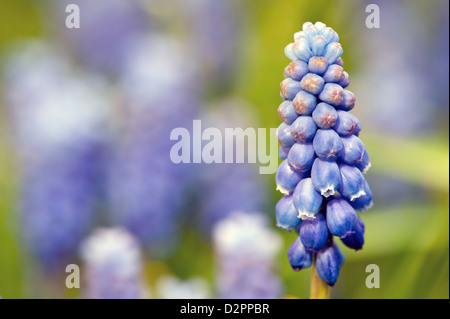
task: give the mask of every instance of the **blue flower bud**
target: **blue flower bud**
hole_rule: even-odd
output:
[[[336,42],[340,41],[339,40],[339,37],[337,33],[331,28],[330,27],[326,27],[321,33],[322,33],[322,35],[325,39],[327,43]]]
[[[318,129],[313,140],[313,145],[316,153],[318,157],[323,158],[329,160],[336,160],[340,154],[343,148],[343,144],[341,139],[335,131],[331,129]]]
[[[316,73],[314,74],[322,75],[327,71],[328,65],[328,64],[325,58],[324,57],[316,56],[312,56],[308,63],[308,68],[311,73]]]
[[[334,126],[336,123],[338,115],[336,110],[335,109],[335,108],[328,104],[322,102],[318,104],[314,111],[313,110],[312,116],[315,122],[318,127],[323,129],[327,129]]]
[[[341,58],[343,57],[339,57],[336,61],[335,64],[339,65],[339,66],[343,67],[344,63],[343,59]]]
[[[290,147],[286,147],[280,146],[279,149],[279,158],[283,160],[285,160],[287,157],[290,150]]]
[[[324,87],[324,82],[323,78],[316,74],[312,73],[309,73],[304,76],[300,82],[300,87],[305,91],[312,94],[316,95],[320,93]]]
[[[348,112],[339,110],[337,112],[338,117],[335,126],[332,128],[341,136],[349,136],[355,133],[358,127],[360,127],[360,123],[358,119],[353,115]]]
[[[355,96],[351,91],[347,90],[344,89],[343,92],[342,102],[338,105],[336,106],[337,108],[345,111],[349,111],[353,109],[355,105],[355,100],[356,100]]]
[[[278,109],[278,113],[280,117],[281,120],[287,124],[292,124],[298,117],[299,116],[296,112],[291,101],[283,101],[280,105]]]
[[[328,284],[328,285],[333,286],[337,280],[339,273],[341,260],[336,249],[334,245],[332,245],[318,252],[316,256],[316,269],[318,274],[320,278]]]
[[[298,212],[298,216],[303,219],[313,219],[318,212],[321,206],[323,198],[317,190],[313,186],[311,178],[303,178],[298,184],[294,191],[293,196],[293,202]]]
[[[304,246],[307,251],[312,251],[317,252],[325,247],[329,234],[325,217],[319,212],[315,217],[317,217],[313,220],[306,220],[302,222],[299,228],[299,235],[302,242]]]
[[[309,71],[308,64],[303,61],[292,61],[287,67],[286,72],[288,76],[297,81],[301,81],[301,80]]]
[[[338,163],[341,175],[341,183],[338,189],[339,193],[344,197],[349,199],[352,201],[361,196],[365,195],[364,187],[365,185],[365,180],[362,174],[358,168],[342,163]]]
[[[364,244],[364,235],[365,227],[363,222],[359,216],[357,216],[353,229],[353,233],[341,239],[342,242],[348,247],[357,250],[363,249],[362,248]]]
[[[361,211],[365,211],[369,209],[373,206],[372,196],[372,192],[366,180],[364,190],[366,194],[350,202],[351,206],[355,209]]]
[[[293,106],[296,112],[297,113],[301,115],[309,115],[313,112],[315,108],[317,103],[317,99],[316,96],[304,91],[300,91],[296,96],[293,101]]]
[[[311,39],[310,43],[313,55],[316,56],[322,56],[324,52],[327,42],[325,38],[321,35],[316,35]],[[325,61],[326,63],[326,58]],[[324,72],[326,69],[325,67],[325,69]]]
[[[366,151],[363,156],[361,162],[360,162],[355,165],[363,174],[367,173],[367,172],[370,168],[371,167],[370,158],[367,151]]]
[[[277,227],[290,231],[292,229],[296,229],[302,221],[298,216],[297,210],[293,204],[292,199],[292,195],[286,195],[278,201],[275,208]]]
[[[300,116],[294,121],[290,127],[290,132],[291,136],[295,141],[300,142],[308,142],[312,141],[317,131],[317,127],[312,117],[304,115],[305,116]]]
[[[284,160],[279,166],[277,170],[275,178],[277,187],[275,188],[284,194],[287,195],[293,192],[300,181],[305,176],[301,173],[297,172],[292,168],[288,165],[287,160]]]
[[[276,134],[277,138],[281,146],[286,147],[291,147],[295,142],[295,141],[291,134],[291,126],[283,122],[283,124],[282,122],[278,128],[277,127]]]
[[[332,235],[337,236],[341,238],[348,236],[353,233],[353,227],[355,223],[357,216],[356,212],[350,204],[343,198],[335,198],[328,202],[327,206],[326,217],[328,229]]]
[[[294,41],[300,40],[300,39],[305,37],[305,35],[303,31],[299,31],[295,33],[294,34]]]
[[[333,83],[326,83],[322,91],[319,96],[319,99],[327,103],[336,107],[340,105],[342,103],[343,99],[343,91],[344,91],[340,85]]]
[[[344,79],[344,70],[341,65],[335,64],[331,64],[328,68],[323,76],[324,81],[327,83],[338,83]]]
[[[298,60],[295,54],[294,53],[293,49],[294,43],[290,43],[285,47],[284,51],[286,56],[287,57],[292,61]]]
[[[311,176],[312,182],[316,190],[320,192],[322,196],[327,197],[334,195],[339,186],[341,181],[341,177],[339,167],[335,161],[328,161],[320,158],[316,158],[312,167]]]
[[[312,55],[311,48],[310,50],[309,44],[306,38],[300,38],[294,42],[292,49],[294,54],[297,58],[296,60],[298,59],[304,61],[304,62],[308,62]]]
[[[334,42],[327,45],[324,51],[324,56],[329,64],[333,64],[343,53],[343,50],[341,44],[337,42]]]
[[[337,83],[343,88],[345,88],[349,86],[350,82],[350,78],[347,72],[345,70],[343,73],[343,78]]]
[[[344,147],[339,157],[342,161],[350,165],[353,165],[361,162],[366,151],[366,148],[363,142],[355,135],[350,136],[341,138],[343,143]]]
[[[298,271],[304,268],[309,268],[312,264],[312,252],[306,251],[299,237],[297,237],[293,243],[289,248],[287,253],[289,262],[294,271]]]
[[[284,99],[288,100],[292,100],[301,89],[300,82],[298,82],[290,78],[287,78],[282,81],[280,85],[281,89],[281,94]]]
[[[288,155],[287,160],[289,165],[297,171],[304,172],[308,171],[311,167],[314,161],[315,156],[315,152],[312,143],[295,143],[291,148]]]

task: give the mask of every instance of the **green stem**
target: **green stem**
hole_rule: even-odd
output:
[[[330,288],[328,284],[320,278],[320,277],[317,272],[316,267],[316,254],[314,254],[313,259],[312,271],[311,290],[311,299],[330,299]]]

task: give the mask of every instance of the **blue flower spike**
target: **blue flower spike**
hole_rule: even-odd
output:
[[[333,239],[335,235],[349,248],[359,250],[363,248],[365,225],[356,211],[364,212],[373,206],[373,193],[364,177],[371,165],[367,150],[360,136],[361,122],[350,112],[356,105],[356,95],[348,89],[350,82],[349,74],[344,70],[343,51],[338,34],[331,28],[320,22],[305,22],[300,30],[294,34],[294,42],[286,46],[285,54],[291,61],[284,70],[284,79],[281,83],[281,96],[284,100],[278,108],[278,114],[283,122],[277,130],[277,136],[280,143],[279,155],[282,161],[276,174],[277,189],[284,194],[275,207],[277,227],[290,231],[294,229],[298,235],[289,249],[288,258],[293,269],[297,271],[314,265],[321,280],[332,286],[336,283],[340,269],[346,259]]]

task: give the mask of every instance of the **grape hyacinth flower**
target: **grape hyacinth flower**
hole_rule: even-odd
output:
[[[280,143],[280,158],[285,159],[280,165],[276,174],[277,189],[284,194],[276,206],[276,218],[278,227],[288,230],[294,229],[299,234],[287,253],[292,269],[297,270],[314,265],[313,290],[318,283],[316,277],[330,286],[335,285],[344,257],[333,240],[333,236],[339,237],[345,245],[356,250],[361,249],[364,242],[364,224],[354,210],[364,211],[372,206],[372,194],[368,185],[363,176],[370,167],[370,160],[364,144],[359,137],[361,125],[357,118],[348,112],[355,107],[355,95],[346,88],[350,82],[348,74],[344,71],[342,57],[343,50],[339,42],[339,36],[333,29],[320,22],[313,24],[308,22],[303,25],[303,30],[294,34],[294,42],[285,47],[285,54],[292,61],[286,68],[284,74],[285,79],[281,82],[281,96],[284,100],[277,110],[283,122],[276,132]]]
[[[106,86],[96,78],[72,71],[70,65],[51,44],[43,42],[27,42],[19,44],[19,49],[10,59],[5,72],[5,96],[11,121],[12,139],[16,146],[20,170],[19,212],[26,246],[48,274],[62,272],[69,261],[73,260],[83,237],[89,230],[96,216],[97,203],[101,196],[109,138],[108,131],[109,103]]]
[[[267,299],[278,298],[282,296],[283,289],[280,278],[276,274],[274,270],[275,258],[281,247],[281,239],[278,234],[268,227],[267,218],[260,213],[234,212],[216,224],[213,231],[213,241],[217,267],[215,280],[218,298],[259,299]]]
[[[84,263],[83,273],[85,274],[83,287],[85,287],[83,293],[85,298],[90,299],[140,299],[148,297],[148,289],[145,283],[142,255],[138,241],[126,230],[122,228],[98,228],[90,236],[83,241],[80,252]]]

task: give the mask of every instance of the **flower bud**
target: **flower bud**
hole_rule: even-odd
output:
[[[295,189],[297,185],[304,176],[304,175],[296,171],[288,165],[287,160],[284,160],[280,165],[277,170],[275,178],[276,180],[277,190],[286,195],[292,193]]]
[[[302,243],[299,237],[297,237],[293,243],[289,248],[287,253],[289,262],[294,271],[298,271],[304,268],[309,268],[312,264],[312,253],[305,250],[305,248]]]
[[[356,212],[350,204],[343,198],[335,198],[328,202],[327,206],[326,217],[328,229],[332,235],[337,236],[341,238],[348,236],[353,233],[353,227],[355,223],[357,216]]]
[[[368,151],[366,151],[363,156],[361,162],[360,162],[355,165],[364,175],[370,169],[371,165],[369,156],[367,152]]]
[[[313,110],[312,116],[315,122],[318,127],[323,129],[327,129],[334,126],[336,123],[338,115],[335,109],[335,108],[328,104],[322,102],[318,104],[314,111]]]
[[[308,171],[311,167],[314,161],[315,156],[315,152],[312,143],[295,143],[291,148],[288,155],[287,160],[288,164],[297,171],[304,172]]]
[[[357,216],[353,229],[353,233],[341,239],[342,242],[348,247],[357,250],[363,249],[362,248],[364,244],[364,235],[365,227],[363,222],[359,216]]]
[[[337,120],[335,126],[332,128],[341,136],[349,136],[355,133],[360,124],[359,120],[353,115],[348,112],[339,110],[337,112]]]
[[[323,54],[329,64],[333,64],[343,53],[343,50],[341,44],[337,42],[333,42],[333,43],[328,44],[325,49]]]
[[[347,90],[344,89],[343,91],[342,102],[338,105],[336,105],[337,108],[345,111],[349,111],[353,109],[355,105],[355,100],[356,100],[355,96],[351,91]]]
[[[293,196],[293,202],[298,212],[298,216],[303,219],[314,219],[320,208],[322,203],[323,198],[317,190],[313,186],[311,178],[303,178],[298,184],[294,191]]]
[[[285,160],[287,157],[290,150],[290,147],[286,147],[280,146],[279,149],[279,158],[283,160]]]
[[[327,70],[328,66],[328,64],[325,58],[323,57],[318,56],[314,56],[309,60],[308,65],[309,72],[314,73],[319,75],[323,75]]]
[[[322,29],[322,34],[325,39],[327,43],[336,42],[340,41],[339,40],[339,37],[337,33],[331,28],[330,27],[326,27],[323,31]]]
[[[287,124],[291,124],[297,119],[299,115],[296,112],[293,106],[291,101],[283,101],[280,105],[278,109],[278,113],[280,117],[281,120]]]
[[[293,106],[296,112],[297,113],[301,115],[310,115],[314,110],[316,106],[317,102],[317,98],[313,95],[309,93],[304,91],[300,91],[296,96],[293,101]]]
[[[313,140],[313,145],[316,153],[318,157],[323,158],[329,160],[336,160],[341,152],[343,148],[343,144],[341,139],[335,131],[331,129],[318,129]]]
[[[343,91],[344,91],[340,85],[333,83],[326,83],[324,86],[322,91],[319,96],[319,99],[327,103],[336,107],[340,105],[342,103],[343,99]]]
[[[293,204],[292,195],[286,195],[280,199],[276,205],[275,210],[277,227],[290,231],[292,229],[296,229],[302,221],[298,216],[297,210]]]
[[[317,252],[325,247],[329,234],[325,217],[319,212],[315,217],[317,217],[313,220],[304,220],[301,224],[299,230],[299,235],[302,242],[304,246],[307,251],[312,251]]]
[[[297,57],[294,53],[293,49],[294,43],[290,43],[285,47],[284,51],[286,56],[292,61],[298,60],[297,59]]]
[[[335,161],[328,161],[320,158],[316,158],[312,167],[311,176],[312,182],[316,190],[320,192],[322,196],[327,197],[334,195],[339,186],[341,181],[341,177],[339,167]]]
[[[324,52],[327,42],[324,36],[320,35],[316,35],[311,39],[310,43],[313,55],[316,56],[322,56]],[[326,58],[325,61],[326,63]],[[325,67],[325,69],[324,72],[326,69]]]
[[[308,62],[312,55],[312,53],[307,40],[305,36],[304,38],[299,38],[299,39],[295,41],[292,48],[293,52],[296,57],[295,61],[296,60],[301,60],[305,62]]]
[[[339,157],[342,161],[349,165],[353,165],[361,162],[366,151],[366,148],[363,142],[355,135],[350,136],[341,138],[343,143],[344,147]]]
[[[341,58],[343,57],[339,57],[335,62],[335,64],[339,65],[339,66],[343,67],[344,63],[343,59]]]
[[[328,247],[319,251],[316,256],[316,269],[318,274],[320,278],[328,284],[328,285],[333,286],[337,280],[339,273],[341,260],[336,249],[334,245]]]
[[[281,94],[284,99],[288,100],[292,100],[301,89],[301,87],[300,82],[298,82],[290,78],[287,78],[282,81],[280,85],[281,89]]]
[[[299,116],[292,124],[290,127],[290,133],[292,139],[298,142],[311,142],[316,134],[317,128],[316,124],[311,116]]]
[[[345,70],[343,73],[343,78],[338,83],[341,87],[345,89],[345,88],[349,86],[350,82],[350,78],[347,72]]]
[[[338,189],[339,193],[344,197],[349,199],[352,201],[361,196],[365,195],[364,187],[365,185],[365,180],[362,174],[358,168],[342,163],[338,163],[341,175],[341,181],[340,185]]]
[[[335,64],[331,64],[328,68],[323,76],[324,81],[327,83],[338,83],[344,79],[344,70],[341,65]]]
[[[291,78],[297,81],[301,81],[301,80],[309,71],[308,64],[303,61],[292,61],[288,66],[286,72],[287,70],[287,75]]]
[[[355,209],[361,211],[365,211],[369,209],[373,206],[372,196],[372,192],[366,180],[364,190],[366,194],[350,202],[351,206]]]
[[[316,74],[312,73],[309,73],[304,76],[300,82],[300,87],[305,91],[312,94],[316,95],[320,93],[324,87],[324,82],[323,78]]]
[[[283,124],[282,122],[278,128],[277,127],[276,134],[277,138],[281,146],[286,147],[291,147],[295,142],[295,141],[291,134],[291,126],[283,122]]]

